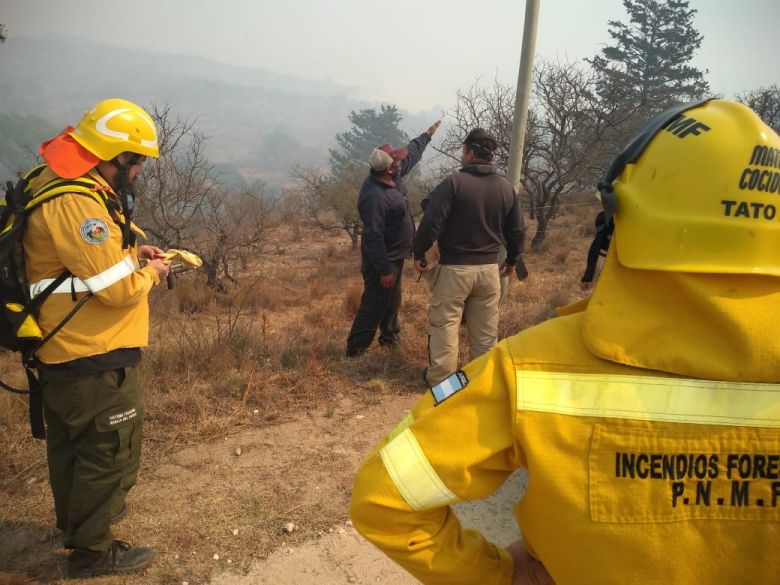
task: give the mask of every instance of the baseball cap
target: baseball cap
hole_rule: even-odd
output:
[[[463,144],[477,150],[491,155],[498,147],[498,143],[492,135],[483,129],[479,128],[474,128],[467,136]]]
[[[395,162],[408,158],[408,148],[393,149],[388,143],[375,148],[371,153],[368,160],[372,169],[376,171],[383,171],[390,167]]]

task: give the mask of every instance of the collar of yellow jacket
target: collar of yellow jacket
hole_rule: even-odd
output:
[[[114,201],[118,206],[115,213],[122,216],[121,208],[119,208],[119,198],[110,185],[100,173],[94,168],[84,175],[84,176],[98,183],[102,187],[100,189],[104,196]],[[59,177],[50,167],[47,167],[31,182],[30,187],[33,192],[47,183]],[[145,239],[146,237],[145,232],[133,222],[131,222],[131,229]]]
[[[83,176],[98,183],[105,194],[118,202],[118,197],[108,183],[96,169],[95,167]],[[30,182],[30,190],[34,192],[39,188],[59,177],[48,165],[37,177]],[[78,179],[70,179],[72,180],[79,180]]]
[[[583,325],[583,339],[587,348],[600,358],[632,366],[700,378],[733,381],[780,382],[780,335],[776,332],[780,318],[780,278],[758,275],[700,274],[629,269],[618,262],[614,238],[602,272],[585,310]]]
[[[102,189],[105,194],[112,199],[118,202],[119,198],[112,188],[102,175],[98,172],[96,168],[94,168],[88,172],[86,176],[91,179],[99,183],[103,189]]]

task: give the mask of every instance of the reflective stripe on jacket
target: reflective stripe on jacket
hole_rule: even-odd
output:
[[[142,347],[148,345],[148,309],[147,296],[152,286],[160,280],[152,267],[138,268],[137,248],[122,249],[122,236],[120,228],[103,205],[91,197],[73,193],[61,195],[33,210],[28,218],[23,242],[27,275],[32,295],[39,292],[66,268],[73,274],[43,303],[38,320],[44,334],[56,327],[74,306],[74,294],[77,301],[89,290],[95,297],[84,304],[67,324],[38,351],[38,358],[45,363],[53,364],[105,353],[119,348]],[[53,172],[48,168],[30,185],[32,191],[54,178]],[[109,197],[116,198],[110,188],[96,171],[88,176],[105,186],[105,192]]]

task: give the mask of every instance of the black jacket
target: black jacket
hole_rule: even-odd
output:
[[[525,230],[520,204],[510,183],[503,177],[497,174],[492,164],[480,163],[470,163],[448,177],[434,189],[414,240],[413,250],[415,259],[422,260],[434,241],[438,241],[441,264],[474,265],[496,263],[500,246],[503,242],[507,248],[507,264],[514,265],[522,250]]]
[[[406,196],[407,190],[401,178],[410,172],[419,161],[425,148],[432,138],[426,132],[411,141],[408,145],[409,155],[402,163],[398,173],[394,177],[395,186],[390,186],[369,175],[361,186],[358,198],[358,210],[363,223],[361,246],[362,261],[372,263],[380,275],[392,273],[391,262],[405,258],[410,255],[415,229],[414,221],[409,203]]]

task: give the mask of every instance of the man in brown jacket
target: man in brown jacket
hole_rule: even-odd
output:
[[[500,276],[508,275],[520,257],[524,236],[524,225],[519,202],[512,187],[504,177],[498,175],[492,163],[493,154],[498,146],[497,141],[483,129],[478,128],[471,131],[464,142],[461,159],[462,167],[439,184],[432,193],[414,240],[413,250],[416,271],[425,274],[432,291],[429,309],[429,364],[424,373],[427,383],[434,385],[456,371],[458,358],[458,330],[464,315],[467,325],[471,360],[489,351],[497,342],[498,310],[500,295]],[[439,241],[440,263],[432,269],[426,263],[426,253],[435,241]],[[498,268],[498,251],[503,243],[507,248],[507,258],[502,268]]]

